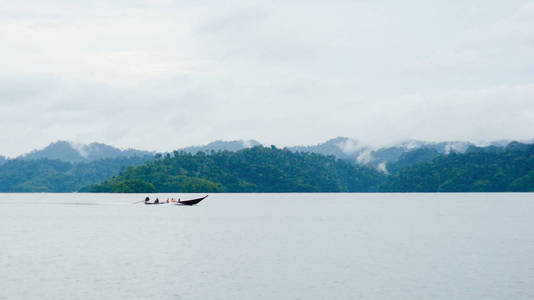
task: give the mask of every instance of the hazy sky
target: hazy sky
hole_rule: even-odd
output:
[[[119,146],[164,151],[220,139],[256,139],[267,145],[315,144],[337,136],[352,137],[365,143],[378,144],[413,138],[433,141],[452,140],[534,139],[534,1],[497,0],[399,1],[364,0],[342,1],[287,0],[279,1],[167,1],[163,0],[85,1],[59,0],[37,1],[0,1],[0,154],[13,156],[41,147],[59,139],[85,143],[97,141]]]

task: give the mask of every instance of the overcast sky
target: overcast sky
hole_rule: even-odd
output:
[[[499,0],[397,1],[365,0],[341,1],[288,0],[278,1],[167,1],[163,0],[87,1],[58,0],[38,1],[0,1],[0,154],[13,156],[41,147],[59,139],[83,143],[98,141],[120,147],[167,151],[190,145],[204,144],[217,139],[256,139],[267,145],[315,144],[337,136],[346,136],[371,144],[385,144],[405,139],[442,140],[534,139],[534,1]]]

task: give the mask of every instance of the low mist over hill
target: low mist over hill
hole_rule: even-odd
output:
[[[389,146],[379,147],[373,147],[362,143],[356,140],[345,137],[338,137],[325,142],[311,146],[299,146],[287,148],[292,151],[316,153],[327,155],[334,155],[335,157],[355,163],[369,166],[377,169],[383,172],[388,172],[387,165],[398,161],[403,154],[419,149],[427,149],[424,151],[431,151],[440,154],[447,154],[451,152],[463,153],[471,146],[476,146],[475,143],[459,141],[429,142],[414,140],[410,140]],[[505,146],[509,143],[506,141],[497,141],[482,144],[482,146],[490,145],[501,146]],[[423,156],[428,158],[429,156]],[[420,159],[415,160],[420,161]]]

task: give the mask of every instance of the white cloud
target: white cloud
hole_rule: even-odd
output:
[[[313,144],[337,136],[353,137],[364,143],[381,143],[412,138],[432,140],[530,138],[534,118],[533,95],[534,55],[532,49],[532,1],[415,1],[410,3],[361,1],[292,1],[274,2],[252,1],[115,1],[77,2],[56,0],[46,1],[4,2],[0,9],[0,56],[2,63],[0,74],[0,153],[13,156],[61,139],[84,143],[98,141],[120,146],[166,151],[193,144],[202,144],[218,139],[255,139],[269,145]]]
[[[531,129],[534,124],[533,114],[534,110],[534,84],[526,84],[524,85],[506,85],[481,89],[470,89],[454,90],[438,93],[429,93],[403,96],[395,102],[391,99],[386,99],[376,103],[371,115],[377,115],[382,111],[383,122],[375,130],[387,132],[384,136],[410,137],[421,140],[456,140],[475,141],[505,139],[526,139],[532,135]],[[380,136],[375,141],[379,143],[388,142]],[[389,109],[383,109],[387,105]],[[371,118],[368,122],[374,122]]]
[[[473,29],[470,33],[471,36],[475,38],[487,39],[491,41],[495,39],[503,41],[518,41],[522,43],[530,44],[531,47],[534,40],[534,2],[528,1],[522,5],[513,13],[503,17],[491,25],[485,27]]]
[[[423,58],[407,64],[404,66],[408,71],[417,72],[432,70],[442,71],[449,68],[460,69],[464,68],[469,65],[479,64],[488,62],[482,60],[478,51],[474,50],[465,50],[457,52],[440,50],[427,57]]]

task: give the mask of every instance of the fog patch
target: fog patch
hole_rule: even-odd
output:
[[[87,145],[83,145],[85,144],[69,141],[68,140],[68,144],[75,150],[84,158],[88,158],[88,153],[86,150]]]
[[[341,142],[336,144],[342,151],[343,153],[348,154],[352,154],[360,151],[364,148],[366,148],[366,146],[359,143],[358,141],[350,139],[345,139],[345,140]]]
[[[360,164],[366,164],[372,161],[374,158],[372,154],[372,150],[368,149],[368,150],[361,152],[356,159],[356,161]]]
[[[389,171],[388,173],[386,162],[384,162],[380,163],[377,167],[377,170],[385,174],[389,174]]]

